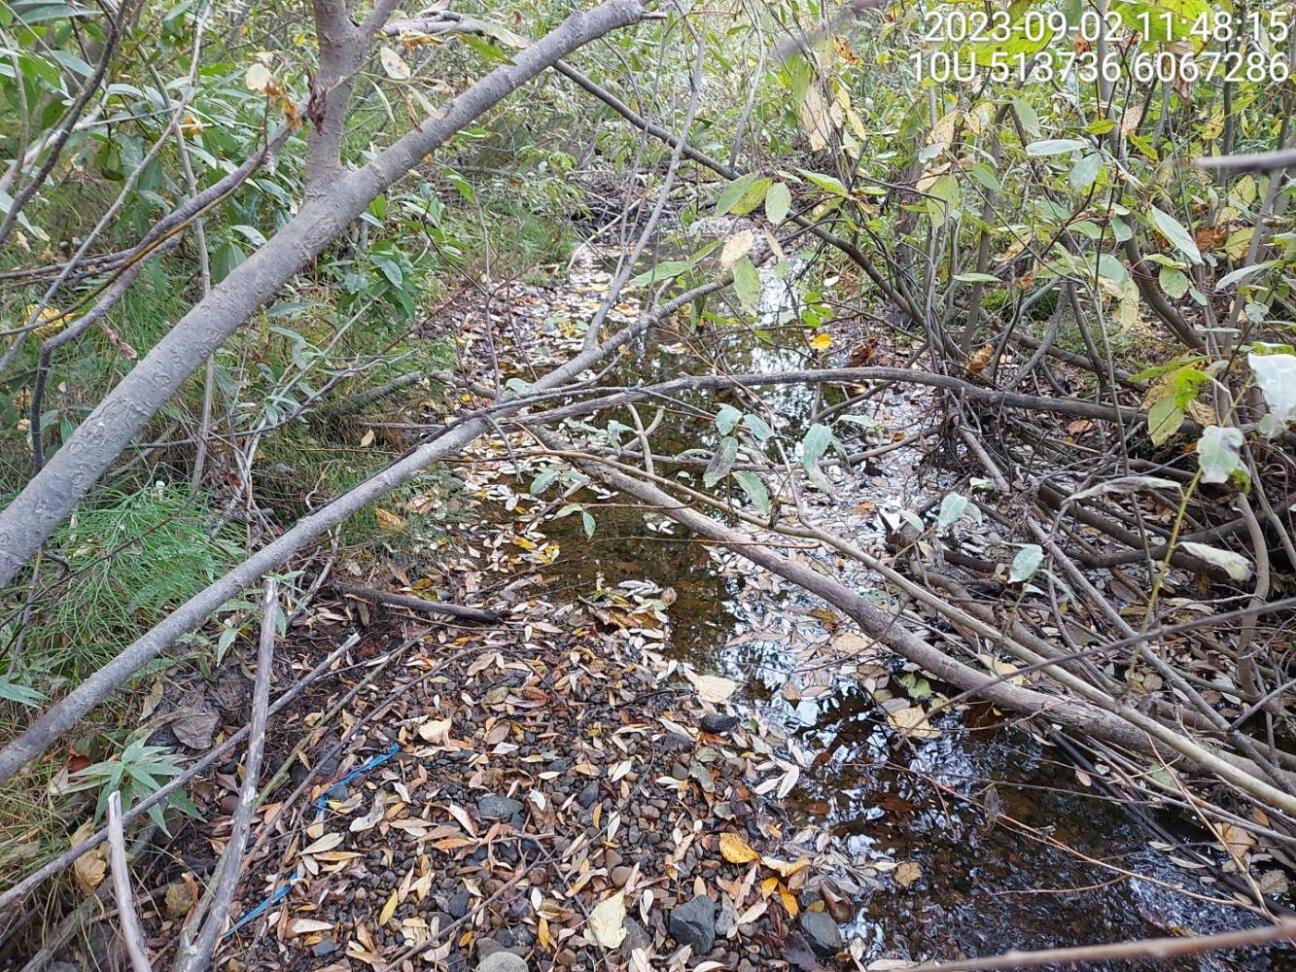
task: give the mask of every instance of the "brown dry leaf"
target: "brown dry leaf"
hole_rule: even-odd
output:
[[[1248,832],[1241,828],[1228,824],[1223,824],[1216,828],[1218,836],[1230,854],[1240,858],[1250,851],[1255,844],[1255,838]]]
[[[966,369],[969,375],[979,375],[988,365],[994,356],[995,346],[991,344],[986,344],[973,353],[969,358]]]
[[[600,902],[590,913],[589,925],[594,937],[603,948],[612,949],[618,948],[627,935],[625,924],[626,912],[623,893],[619,892]]]
[[[73,867],[75,880],[82,893],[88,895],[92,894],[104,879],[107,872],[107,863],[104,846],[102,845],[76,859]]]
[[[419,726],[417,731],[419,736],[426,742],[444,744],[448,742],[452,724],[452,719],[436,719],[426,721]]]
[[[193,906],[194,900],[192,892],[186,882],[172,882],[166,886],[164,901],[165,910],[168,917],[175,919],[187,915]]]
[[[847,632],[840,635],[833,640],[832,647],[835,651],[845,655],[855,655],[874,652],[878,648],[876,640],[856,632]]]
[[[904,861],[899,864],[894,873],[895,881],[906,889],[921,879],[922,875],[922,870],[919,864],[913,861]]]
[[[760,855],[737,834],[727,832],[721,834],[719,847],[722,857],[728,862],[736,864],[745,864],[759,859]]]
[[[404,528],[405,524],[404,520],[399,516],[379,507],[375,507],[374,510],[376,519],[380,530],[387,532],[398,532]]]
[[[288,922],[286,933],[289,937],[323,932],[332,930],[333,924],[329,922],[310,918],[295,918]]]
[[[322,836],[303,849],[301,853],[303,856],[332,850],[343,842],[343,836],[339,833],[330,833]]]
[[[905,735],[920,739],[933,739],[939,736],[939,731],[930,725],[923,709],[918,706],[907,706],[887,713],[888,721]]]

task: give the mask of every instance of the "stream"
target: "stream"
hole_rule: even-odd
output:
[[[899,739],[888,722],[885,702],[898,696],[920,706],[950,690],[859,635],[824,606],[724,551],[693,542],[667,519],[605,493],[587,505],[597,524],[592,537],[552,485],[539,503],[528,490],[542,466],[510,459],[483,443],[492,471],[465,474],[475,514],[526,539],[534,569],[519,582],[516,566],[499,563],[473,582],[511,597],[538,594],[607,606],[653,604],[670,619],[664,631],[643,633],[644,645],[673,661],[740,683],[735,713],[777,728],[803,756],[799,778],[786,799],[795,824],[819,832],[819,841],[863,889],[844,934],[854,938],[863,968],[884,957],[918,960],[933,955],[972,955],[1225,930],[1257,921],[1248,911],[1223,904],[1232,894],[1203,868],[1163,842],[1037,729],[977,703],[934,718],[925,739]],[[754,329],[656,329],[620,360],[613,383],[658,381],[681,374],[689,345],[700,345],[732,371],[774,371],[808,366],[810,355],[793,306],[799,298],[798,261],[789,260],[790,274],[763,270],[759,317]],[[920,449],[905,445],[860,466],[826,468],[833,489],[805,497],[818,513],[871,552],[883,553],[887,528],[900,522],[901,511],[931,507],[953,486],[953,476],[926,462]],[[529,361],[538,372],[567,357],[582,339],[581,326],[608,287],[607,253],[579,252],[563,288],[515,287],[504,328],[499,329],[502,300],[491,304],[496,328],[510,335],[497,350],[502,361]],[[835,428],[856,450],[903,439],[933,420],[932,402],[925,391],[891,389],[873,398]],[[653,433],[654,447],[674,452],[715,445],[717,430],[685,400]],[[808,387],[776,386],[765,397],[775,430],[796,441],[822,403]],[[1175,962],[1176,969],[1296,969],[1289,951],[1274,949],[1242,960],[1224,955]],[[864,571],[807,548],[791,552],[827,563],[888,608],[893,596]],[[1014,550],[989,522],[967,525],[982,557],[1007,563]],[[459,325],[477,356],[486,331],[480,308],[467,310]],[[610,314],[609,328],[634,317],[639,306],[628,298]],[[834,327],[833,357],[850,344],[849,330]],[[680,477],[701,486],[701,465]],[[931,618],[908,614],[916,625],[935,625]],[[656,408],[644,405],[641,418],[646,425]]]

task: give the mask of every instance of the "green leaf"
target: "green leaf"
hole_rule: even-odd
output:
[[[965,516],[974,517],[979,516],[979,511],[971,504],[969,499],[960,494],[951,492],[944,496],[937,517],[937,525],[939,530],[944,531]]]
[[[759,274],[749,258],[743,257],[733,268],[735,290],[741,303],[750,311],[755,311],[759,305],[762,287]]]
[[[998,284],[1002,282],[999,278],[989,273],[975,272],[963,272],[955,275],[953,279],[960,282],[969,283]]]
[[[724,404],[715,416],[715,425],[722,435],[730,435],[744,414],[732,405]]]
[[[11,681],[6,678],[0,678],[0,699],[31,707],[36,706],[47,698],[44,694],[34,689]]]
[[[1247,358],[1256,381],[1262,392],[1271,413],[1278,422],[1286,423],[1296,417],[1296,354],[1262,354],[1250,353]]]
[[[1087,147],[1088,143],[1081,139],[1047,139],[1030,143],[1026,147],[1027,155],[1033,157],[1045,157],[1079,150]]]
[[[769,494],[763,482],[755,472],[748,470],[739,470],[732,473],[732,478],[738,483],[761,517],[768,517],[771,511],[771,502]]]
[[[764,202],[767,193],[772,184],[772,180],[768,178],[761,178],[754,181],[731,207],[729,212],[735,215],[745,215],[752,212]]]
[[[786,217],[790,209],[791,203],[791,195],[789,187],[784,182],[776,182],[770,188],[766,195],[765,200],[766,215],[770,222],[776,225],[781,223]]]
[[[1244,440],[1243,433],[1237,429],[1212,425],[1205,428],[1196,445],[1202,483],[1225,483],[1235,471],[1243,469],[1240,453]]]
[[[1009,572],[1009,580],[1014,583],[1024,582],[1033,576],[1042,564],[1044,556],[1043,548],[1036,544],[1027,544],[1022,546],[1012,561]]]
[[[773,434],[772,430],[766,422],[759,416],[751,413],[748,413],[743,416],[743,423],[761,443],[767,442]]]
[[[1224,571],[1232,579],[1240,582],[1248,579],[1252,572],[1252,563],[1247,558],[1232,551],[1215,547],[1197,542],[1185,541],[1179,545],[1182,551]]]
[[[1101,170],[1101,156],[1096,153],[1091,153],[1081,157],[1073,166],[1068,177],[1071,188],[1078,193],[1086,193],[1095,182]]]
[[[582,510],[582,518],[583,528],[587,538],[592,538],[595,532],[596,526],[595,518],[587,511]]]
[[[1172,216],[1153,206],[1151,213],[1151,218],[1157,229],[1170,241],[1172,245],[1197,265],[1203,262],[1201,254],[1196,244],[1188,230]]]
[[[1216,283],[1215,288],[1217,292],[1223,290],[1255,273],[1277,265],[1277,261],[1272,260],[1238,268],[1227,274]]]
[[[802,169],[796,170],[805,178],[817,187],[831,194],[844,197],[848,195],[845,185],[838,179],[828,175],[812,172]]]
[[[1177,268],[1162,266],[1158,275],[1161,288],[1173,299],[1181,299],[1189,290],[1190,282],[1187,276]]]
[[[724,215],[729,213],[734,205],[740,200],[757,177],[755,174],[748,174],[730,182],[721,193],[715,204],[715,211],[717,215]]]
[[[1176,403],[1174,395],[1168,395],[1154,403],[1148,411],[1147,422],[1149,435],[1154,445],[1162,445],[1178,431],[1185,417],[1184,410]]]

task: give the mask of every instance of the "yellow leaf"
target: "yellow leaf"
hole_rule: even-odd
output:
[[[382,909],[379,916],[379,925],[385,925],[391,919],[395,912],[399,903],[399,891],[394,889]]]
[[[619,892],[600,902],[590,913],[589,924],[594,937],[603,948],[612,949],[618,948],[626,937],[627,931],[625,924],[626,912],[623,893]]]
[[[782,882],[778,882],[777,888],[783,906],[789,915],[794,918],[799,914],[799,905],[796,897]]]
[[[74,876],[77,884],[82,893],[88,895],[93,893],[104,879],[107,871],[107,863],[102,846],[79,857],[74,864]]]
[[[832,336],[825,332],[819,332],[809,339],[809,344],[812,349],[819,351],[825,350],[831,346],[832,342]]]
[[[404,520],[400,517],[379,507],[375,507],[374,510],[378,525],[381,530],[388,532],[397,532],[404,528]]]
[[[720,835],[720,848],[721,854],[726,861],[736,864],[744,864],[757,860],[760,855],[736,834],[726,832]]]
[[[795,862],[789,862],[768,856],[761,857],[764,866],[776,872],[781,877],[785,879],[789,878],[806,868],[810,862],[804,858],[799,859]]]
[[[770,877],[763,880],[759,886],[761,897],[767,899],[777,888],[781,882],[777,877]]]

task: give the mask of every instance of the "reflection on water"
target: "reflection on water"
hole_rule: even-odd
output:
[[[1079,782],[1074,768],[1050,745],[982,705],[936,719],[937,739],[913,743],[889,733],[877,697],[851,672],[816,663],[817,655],[839,630],[817,602],[742,563],[736,556],[692,541],[677,527],[648,525],[630,505],[600,508],[596,536],[586,539],[577,517],[547,520],[542,530],[564,553],[548,570],[552,591],[579,596],[626,581],[646,580],[673,591],[668,656],[741,682],[744,703],[815,756],[792,796],[794,822],[824,828],[837,838],[845,857],[858,863],[916,862],[922,875],[905,889],[886,879],[860,895],[850,932],[864,937],[871,958],[972,955],[1192,932],[1217,931],[1247,923],[1246,913],[1197,900],[1172,888],[1180,885],[1202,896],[1226,897],[1148,846],[1151,836],[1117,804]],[[743,328],[705,335],[658,328],[620,362],[611,381],[627,384],[664,380],[697,366],[696,347],[732,371],[782,371],[807,366],[804,339],[776,326],[796,318],[796,264],[788,274],[765,270],[759,325],[771,335],[766,340]],[[942,472],[926,470],[917,451],[901,448],[865,473],[831,469],[833,496],[808,496],[809,502],[855,543],[881,551],[883,509],[906,509],[943,492]],[[888,390],[868,406],[885,435],[909,434],[929,419],[925,393]],[[713,425],[681,407],[664,416],[653,446],[675,453],[715,444]],[[762,392],[777,429],[797,437],[817,404],[813,389],[789,384]],[[1296,968],[1278,949],[1242,961],[1225,956],[1179,961],[1172,967],[1205,969]],[[848,580],[886,602],[888,597],[864,571],[846,566]],[[901,659],[880,654],[883,675],[900,675]],[[685,397],[683,404],[714,411],[714,400]],[[700,473],[685,467],[677,475],[700,486]]]

